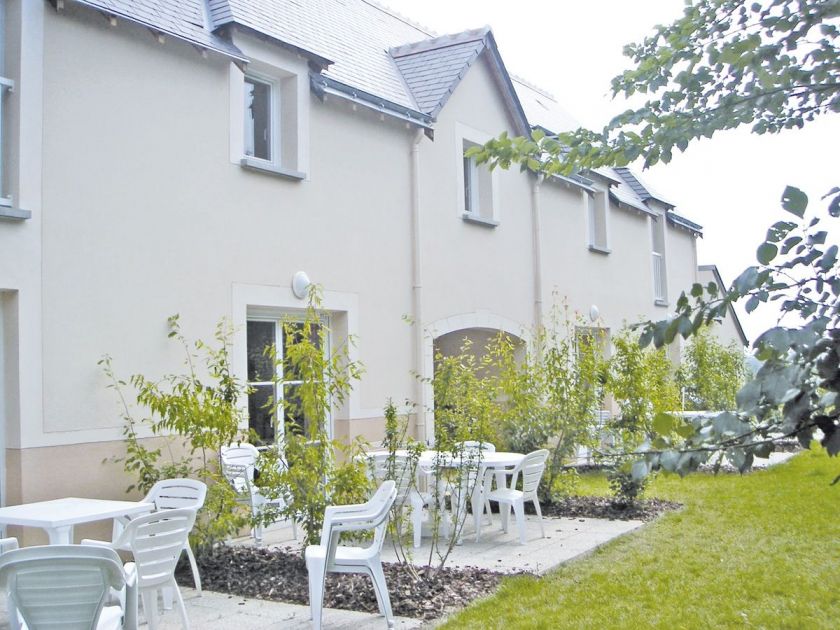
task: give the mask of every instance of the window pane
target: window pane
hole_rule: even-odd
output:
[[[464,179],[464,192],[465,212],[469,213],[473,211],[472,186],[472,160],[467,157],[463,157]]]
[[[283,336],[282,340],[284,361],[283,377],[285,381],[300,381],[301,377],[298,370],[292,365],[288,359],[288,349],[290,345],[300,343],[302,337],[304,324],[301,322],[285,322],[283,325]],[[314,323],[310,328],[310,339],[312,343],[316,348],[320,348],[321,344],[320,335],[320,325]]]
[[[271,381],[274,373],[273,362],[266,349],[273,347],[275,342],[275,322],[247,321],[247,343],[248,367],[247,376],[248,382],[260,382]]]
[[[274,443],[275,435],[273,417],[273,385],[254,386],[254,391],[248,395],[249,419],[249,428],[255,431],[260,437],[263,442],[270,443]]]
[[[262,159],[271,160],[271,86],[247,77],[244,84],[245,90],[244,96],[245,100],[245,154]]]
[[[290,430],[296,433],[302,433],[308,429],[308,424],[305,419],[301,406],[300,391],[300,385],[286,385],[283,387],[284,395],[284,419],[286,430]]]

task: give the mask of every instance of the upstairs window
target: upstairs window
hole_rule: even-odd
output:
[[[665,255],[665,220],[664,216],[651,217],[652,266],[654,295],[654,300],[657,305],[667,305],[667,275]]]
[[[231,66],[231,157],[233,161],[250,170],[296,180],[305,180],[308,161],[308,74],[300,75],[301,68],[286,69],[262,63],[252,62],[253,70],[245,75],[236,66]]]
[[[14,86],[14,82],[8,77],[5,65],[5,46],[6,42],[5,33],[5,0],[0,2],[0,206],[9,207],[13,205],[7,182],[6,169],[6,157],[8,153],[8,147],[6,119],[6,107],[8,96]]]
[[[591,251],[602,253],[609,253],[608,223],[609,209],[609,202],[608,193],[602,191],[587,195],[587,228],[588,246]]]
[[[462,174],[461,181],[462,215],[465,220],[490,226],[498,225],[496,209],[495,179],[494,174],[485,166],[477,164],[476,159],[466,155],[467,150],[479,144],[462,138],[460,148],[461,152]]]
[[[273,148],[274,142],[272,112],[275,110],[275,91],[272,84],[247,76],[244,82],[244,104],[245,118],[244,151],[246,156],[271,162],[275,152]]]

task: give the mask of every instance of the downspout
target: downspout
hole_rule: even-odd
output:
[[[531,194],[532,226],[532,236],[534,295],[534,326],[538,329],[541,327],[543,319],[543,307],[542,292],[543,288],[542,275],[541,234],[540,201],[540,187],[544,177],[542,174],[537,174],[533,182]]]
[[[411,148],[411,211],[412,293],[414,344],[415,388],[414,398],[416,406],[416,435],[418,440],[428,443],[426,418],[425,384],[422,379],[430,375],[424,374],[424,334],[422,300],[422,279],[420,201],[420,143],[425,134],[423,129],[418,128],[415,133]]]

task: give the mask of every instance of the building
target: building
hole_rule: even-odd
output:
[[[554,98],[508,73],[489,29],[438,37],[365,0],[154,0],[2,0],[2,191],[0,195],[0,340],[3,502],[16,503],[67,495],[120,496],[126,484],[117,465],[102,462],[122,449],[122,420],[97,360],[108,353],[121,374],[159,375],[180,369],[181,354],[166,337],[166,317],[179,312],[188,336],[208,338],[223,315],[237,325],[233,360],[238,375],[248,379],[248,353],[278,334],[278,321],[306,305],[292,289],[292,277],[301,271],[324,288],[324,308],[336,343],[356,335],[355,357],[366,365],[366,376],[329,421],[334,435],[379,438],[386,398],[430,404],[430,392],[412,373],[431,374],[435,343],[444,350],[467,334],[479,340],[499,329],[520,337],[549,311],[555,292],[606,330],[617,330],[626,321],[665,316],[676,295],[699,279],[695,245],[702,228],[682,217],[627,168],[542,180],[530,172],[486,170],[464,156],[465,149],[500,133],[525,134],[535,125],[555,132],[571,124]],[[420,413],[413,428],[422,439],[433,435],[431,414]],[[252,375],[255,407],[266,388]]]

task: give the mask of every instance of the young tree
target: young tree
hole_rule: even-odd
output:
[[[692,411],[731,410],[736,409],[736,395],[745,382],[747,370],[743,348],[734,342],[726,346],[720,343],[709,326],[704,326],[697,331],[687,344],[681,365],[677,371],[677,381],[682,391],[684,409]]]
[[[624,48],[635,66],[612,80],[613,95],[649,95],[645,104],[617,115],[600,133],[582,129],[552,137],[537,129],[530,138],[510,138],[505,134],[469,152],[481,163],[508,168],[513,164],[547,174],[566,174],[607,165],[625,165],[642,158],[646,167],[671,160],[674,147],[683,152],[693,140],[747,124],[758,135],[802,126],[822,115],[840,111],[840,0],[694,0],[687,3],[683,16],[669,26],[660,26],[643,42]],[[753,346],[763,366],[737,394],[738,414],[724,412],[713,419],[696,419],[691,426],[663,415],[657,423],[663,435],[650,444],[645,460],[633,469],[637,476],[659,467],[684,473],[706,461],[711,453],[723,453],[742,470],[748,469],[754,456],[767,456],[779,439],[795,435],[804,447],[817,435],[831,456],[840,452],[840,277],[837,271],[837,245],[826,246],[827,233],[816,213],[805,219],[808,195],[789,185],[782,194],[782,205],[796,219],[774,223],[757,252],[757,264],[742,272],[728,291],[720,292],[715,284],[694,286],[678,300],[676,317],[646,324],[639,342],[663,346],[680,334],[687,339],[706,324],[723,318],[730,304],[743,299],[748,312],[765,302],[778,301],[782,313],[800,316],[799,325],[773,327],[758,338]],[[823,196],[831,220],[840,216],[840,187]]]

